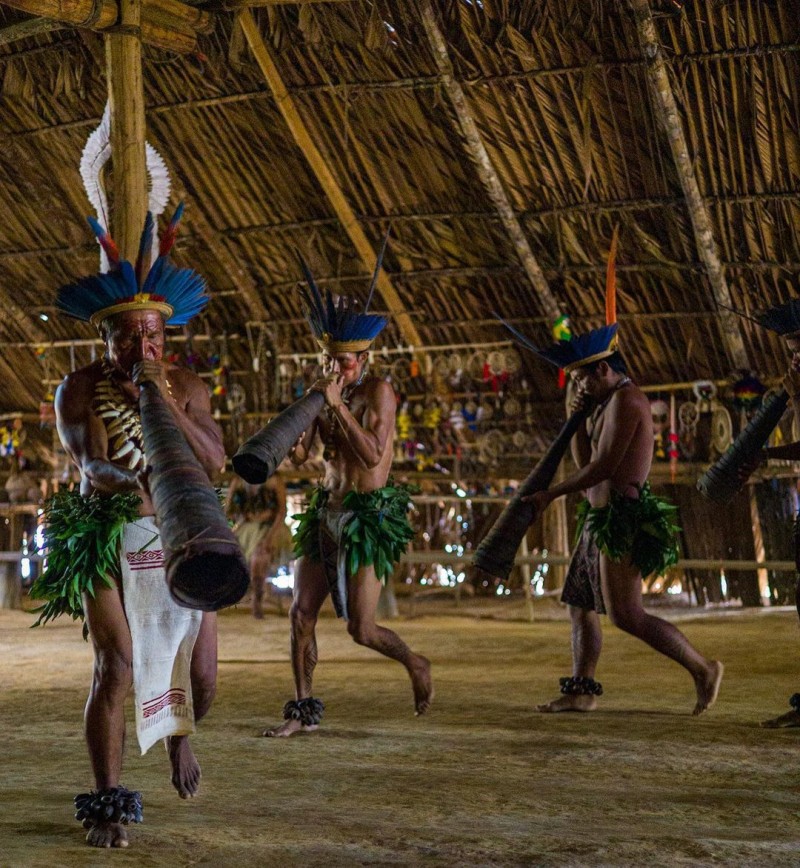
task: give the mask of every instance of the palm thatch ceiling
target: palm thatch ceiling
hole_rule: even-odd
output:
[[[641,6],[649,8],[686,147],[686,157],[708,222],[722,286],[736,310],[751,311],[796,296],[800,254],[800,3],[795,0],[605,0],[441,0],[432,4],[447,53],[444,62],[425,22],[428,0],[273,3],[252,12],[298,113],[374,250],[391,223],[386,271],[424,346],[504,339],[491,313],[499,311],[537,341],[549,341],[552,303],[532,281],[512,232],[469,149],[464,116],[470,120],[552,299],[580,331],[602,319],[605,262],[614,226],[620,224],[618,267],[622,341],[635,376],[643,384],[725,377],[742,360],[765,378],[780,375],[786,360],[778,341],[746,321],[724,321],[714,300],[721,298],[703,257],[679,162],[661,123],[658,90],[651,85],[653,49],[642,44]],[[369,273],[282,114],[245,40],[235,12],[215,6],[212,32],[200,36],[195,54],[180,55],[147,46],[144,65],[148,140],[162,154],[188,210],[176,258],[207,275],[214,299],[200,330],[243,336],[246,321],[272,324],[280,350],[312,350],[296,299],[297,250],[309,260],[320,283],[362,294]],[[97,250],[83,222],[89,207],[77,169],[86,138],[100,121],[107,95],[102,34],[64,26],[24,25],[32,17],[0,4],[0,299],[0,410],[35,410],[42,397],[43,366],[33,344],[93,336],[89,327],[53,315],[53,295],[59,284],[97,269]],[[526,378],[541,404],[559,400],[552,370],[528,356]],[[63,374],[71,362],[67,350],[49,354],[51,371]],[[248,368],[247,343],[233,340],[234,367]],[[385,339],[392,346],[404,341],[395,323]]]

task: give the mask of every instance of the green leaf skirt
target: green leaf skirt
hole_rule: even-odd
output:
[[[46,568],[31,586],[30,595],[33,599],[46,600],[45,604],[35,610],[39,615],[34,627],[64,614],[70,615],[74,620],[84,619],[83,593],[94,597],[97,588],[102,586],[113,587],[113,581],[121,578],[120,551],[125,524],[137,520],[141,498],[133,493],[120,493],[105,497],[95,493],[87,498],[74,491],[56,493],[47,502],[44,509]],[[84,625],[84,638],[88,632]]]
[[[667,568],[677,563],[679,555],[677,534],[681,529],[674,523],[677,516],[677,507],[652,493],[649,482],[645,482],[639,489],[639,498],[626,497],[612,490],[610,503],[603,507],[592,507],[586,499],[578,505],[576,540],[580,537],[585,525],[600,550],[613,561],[618,562],[628,555],[644,577],[654,574],[663,574]]]
[[[354,513],[344,528],[342,536],[346,550],[346,561],[349,575],[354,575],[360,567],[374,565],[377,578],[384,582],[391,577],[394,567],[415,535],[407,516],[411,504],[411,495],[418,492],[417,488],[403,484],[394,484],[390,478],[388,486],[368,492],[350,491],[343,497],[341,510]],[[300,522],[294,534],[293,545],[296,556],[306,556],[316,561],[320,560],[319,534],[320,530],[320,512],[327,507],[330,492],[318,486],[311,494],[305,512],[292,516]]]

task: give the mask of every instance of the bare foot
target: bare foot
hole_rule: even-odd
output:
[[[426,713],[431,706],[434,696],[434,689],[431,676],[431,665],[428,659],[420,655],[416,655],[416,660],[410,671],[414,695],[415,713],[418,716]]]
[[[765,728],[785,728],[800,727],[800,710],[792,709],[776,718],[763,721],[760,725]]]
[[[171,782],[182,799],[193,798],[198,791],[201,777],[201,770],[196,758],[189,744],[188,736],[173,736],[165,739],[165,746],[167,750],[172,768]]]
[[[590,712],[595,710],[597,706],[597,697],[592,694],[565,694],[556,699],[546,703],[537,705],[536,710],[542,713],[581,712]]]
[[[307,732],[319,729],[318,725],[303,725],[299,720],[293,719],[283,720],[283,723],[271,729],[267,729],[262,732],[262,736],[276,738],[288,737],[300,731]]]
[[[724,671],[724,665],[719,661],[713,661],[704,676],[695,679],[695,683],[697,696],[697,702],[692,713],[695,717],[709,709],[716,701]]]
[[[86,837],[86,841],[90,846],[104,848],[125,848],[129,846],[127,833],[123,825],[118,823],[101,823],[91,827]]]

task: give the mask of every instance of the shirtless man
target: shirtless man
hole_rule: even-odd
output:
[[[541,712],[594,711],[603,688],[594,679],[602,644],[599,614],[607,610],[612,623],[679,663],[692,675],[696,691],[695,716],[704,712],[715,702],[723,672],[722,663],[704,658],[672,623],[645,613],[642,603],[642,571],[628,551],[617,561],[599,547],[591,531],[592,515],[589,511],[566,581],[562,598],[569,606],[572,627],[573,677],[561,680],[562,696],[537,707]],[[621,357],[612,347],[600,360],[576,361],[569,369],[577,390],[573,411],[590,401],[596,408],[574,439],[571,447],[579,470],[563,482],[529,497],[538,515],[557,497],[585,490],[590,508],[620,510],[621,520],[633,501],[655,499],[646,483],[651,464],[653,448],[652,420],[648,400],[628,377]],[[661,559],[664,567],[677,556],[672,542],[672,553],[665,550]],[[631,538],[635,540],[640,528],[630,527]],[[660,544],[654,538],[648,545],[652,551]]]
[[[155,514],[149,492],[140,430],[129,438],[134,447],[116,458],[107,427],[109,420],[98,417],[95,398],[102,389],[119,411],[114,419],[127,415],[138,421],[139,386],[147,381],[155,384],[168,405],[176,423],[210,478],[217,474],[225,461],[221,432],[211,416],[208,389],[194,373],[164,362],[165,320],[184,322],[180,299],[172,307],[168,296],[142,293],[132,299],[86,295],[95,310],[80,304],[82,283],[61,289],[58,305],[72,316],[89,319],[98,327],[105,345],[105,357],[68,375],[56,392],[55,407],[59,437],[81,473],[80,495],[132,492],[141,498],[140,516]],[[84,594],[84,608],[95,657],[91,689],[85,711],[85,736],[98,793],[120,790],[120,781],[125,733],[124,702],[134,679],[132,638],[121,587],[114,581],[112,587],[95,586],[94,595]],[[210,708],[216,689],[217,637],[215,613],[203,613],[191,657],[190,676],[195,721],[199,721]],[[171,781],[181,798],[191,798],[197,793],[201,772],[186,734],[164,739],[171,766]],[[88,844],[100,847],[127,847],[128,839],[124,824],[86,819]],[[197,298],[188,293],[184,298],[202,305],[207,297],[198,295],[205,287],[198,275]],[[129,460],[139,452],[141,460]]]
[[[800,425],[800,301],[794,300],[788,303],[771,308],[758,316],[758,321],[764,326],[782,336],[790,355],[790,364],[782,384],[790,397],[796,422]],[[800,461],[800,441],[784,445],[765,448],[739,471],[743,482],[755,471],[760,464],[769,459]],[[790,710],[774,718],[763,721],[761,725],[766,728],[787,728],[800,727],[800,693],[795,693],[789,698]],[[800,528],[796,525],[800,520],[798,515],[796,521],[794,536],[796,562],[800,562],[800,551],[796,550],[800,542]],[[800,617],[800,578],[796,590],[796,606]]]
[[[295,567],[294,599],[291,609],[291,650],[296,699],[285,704],[283,724],[262,733],[273,738],[316,729],[324,706],[312,696],[312,681],[317,659],[315,627],[320,608],[330,592],[338,615],[347,619],[348,634],[357,642],[402,663],[411,678],[416,714],[426,713],[434,696],[428,659],[412,652],[394,632],[375,623],[375,614],[382,586],[373,563],[365,565],[363,556],[355,573],[350,573],[351,541],[342,536],[350,521],[358,520],[360,509],[376,510],[362,501],[386,496],[379,505],[398,520],[382,522],[383,529],[396,525],[401,528],[391,545],[395,562],[413,535],[405,515],[409,503],[408,494],[402,487],[386,487],[392,461],[396,406],[394,391],[387,382],[367,374],[367,348],[385,323],[384,317],[350,313],[362,317],[368,338],[348,341],[337,334],[337,322],[320,322],[309,316],[316,337],[323,349],[323,377],[312,386],[326,397],[323,411],[295,445],[291,461],[300,466],[309,456],[314,439],[319,435],[324,445],[324,484],[314,492],[295,538],[295,550],[302,554]],[[382,577],[386,582],[391,577],[393,563],[387,563]],[[353,504],[354,495],[362,505]]]

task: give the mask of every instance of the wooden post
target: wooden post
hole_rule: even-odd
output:
[[[369,274],[374,272],[377,257],[342,189],[317,146],[281,76],[270,50],[262,36],[252,13],[247,8],[239,14],[237,19],[258,65],[274,96],[276,104],[297,144],[303,153]],[[387,307],[394,317],[405,340],[414,347],[421,347],[422,341],[416,327],[396,291],[388,274],[383,268],[379,270],[377,282],[377,289]]]
[[[636,22],[640,48],[645,60],[652,107],[667,136],[673,161],[684,195],[692,224],[695,243],[699,255],[704,264],[714,298],[719,305],[731,308],[733,304],[716,243],[712,233],[710,220],[705,202],[701,195],[688,145],[671,85],[668,72],[648,0],[630,0]],[[750,368],[737,316],[729,310],[722,309],[720,313],[720,329],[731,365],[735,368]]]
[[[520,570],[522,578],[523,588],[525,598],[527,617],[529,622],[534,622],[535,616],[533,601],[533,594],[531,584],[531,566],[528,562],[520,565]],[[520,555],[526,559],[530,553],[526,532],[522,539],[520,549]]]
[[[111,120],[112,176],[111,181],[111,231],[125,260],[135,261],[140,237],[147,209],[147,183],[145,145],[145,117],[140,30],[141,18],[141,0],[120,0],[120,32],[105,35],[106,47],[107,81]]]
[[[466,148],[472,159],[486,191],[495,208],[516,251],[525,272],[539,299],[543,311],[552,321],[560,315],[560,307],[549,287],[543,271],[534,255],[521,224],[514,211],[501,179],[492,163],[467,102],[462,86],[456,79],[444,36],[441,32],[431,0],[420,0],[421,17],[443,85],[458,119],[464,138]]]
[[[570,548],[566,497],[561,497],[551,504],[543,515],[543,543],[549,554],[555,554],[569,556]],[[566,568],[563,564],[551,564],[548,570],[544,586],[546,590],[554,590],[563,586]],[[563,460],[554,478],[554,485],[563,481],[567,476],[565,463]]]

